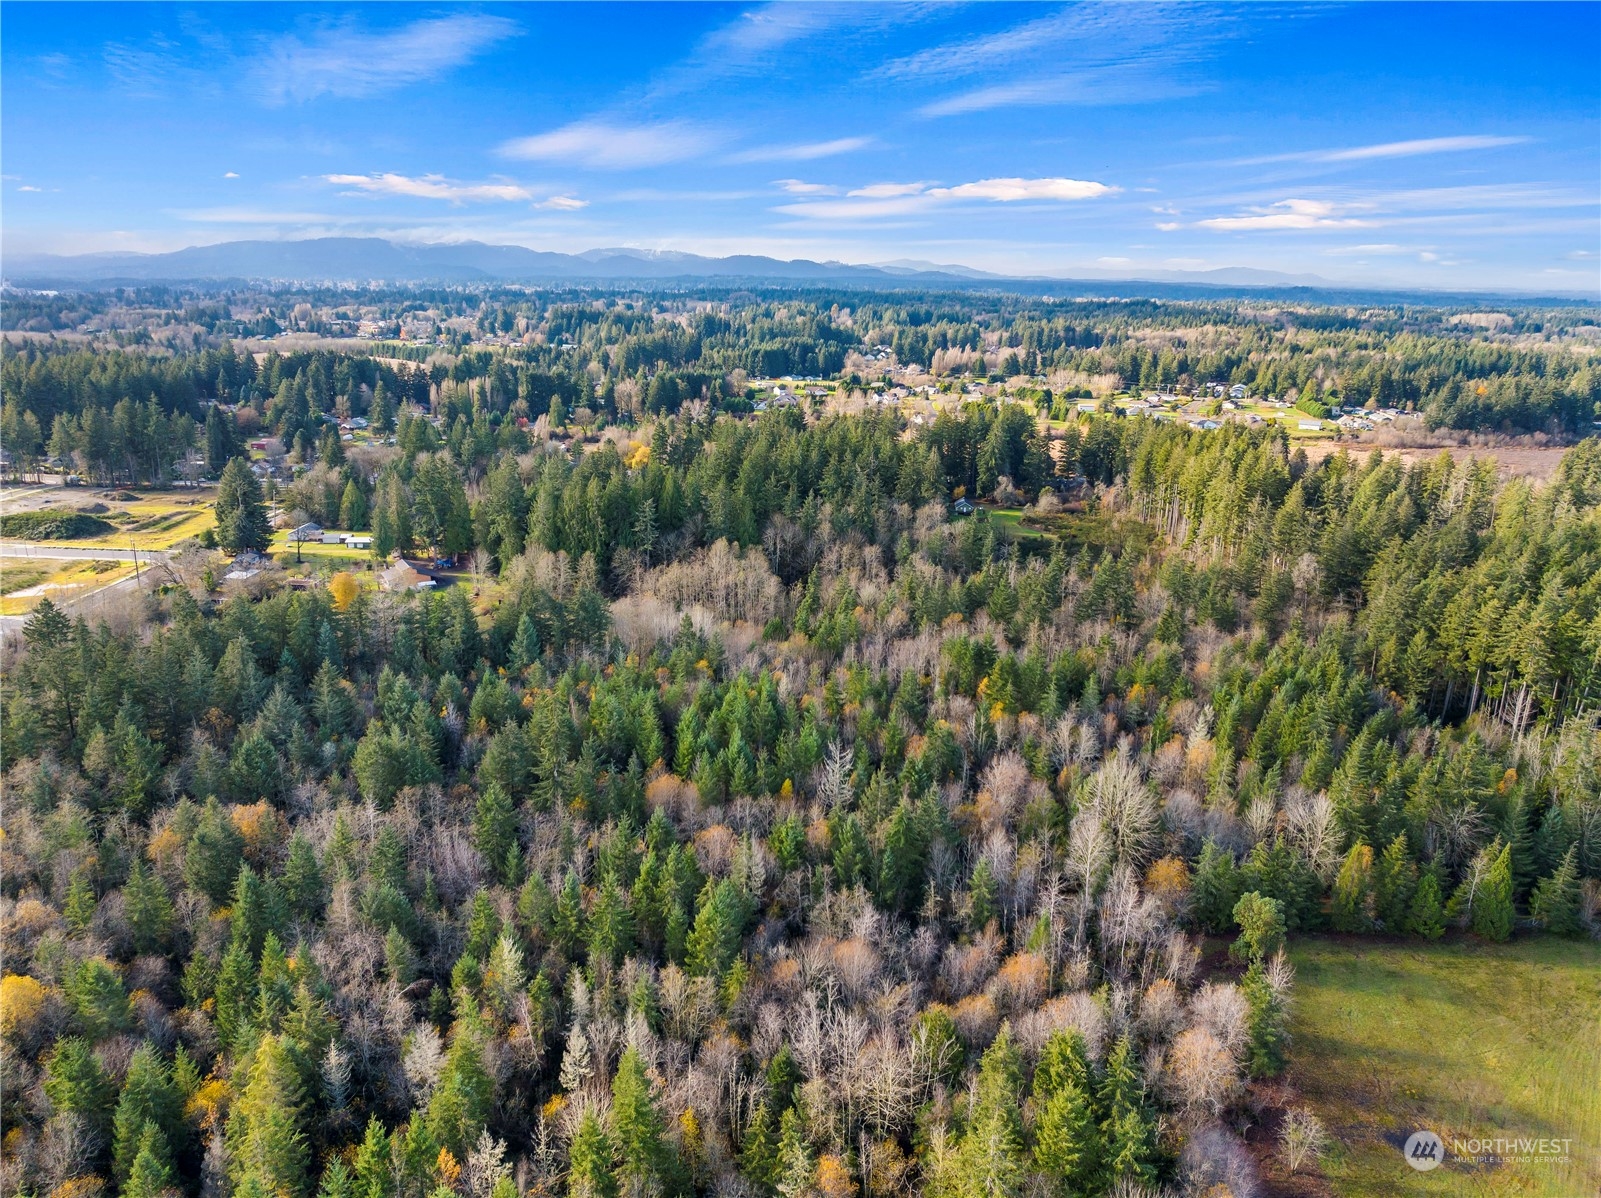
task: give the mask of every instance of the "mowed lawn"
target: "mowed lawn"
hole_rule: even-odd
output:
[[[1537,937],[1500,945],[1469,942],[1426,945],[1310,940],[1295,945],[1291,955],[1297,971],[1290,1079],[1325,1122],[1333,1142],[1322,1168],[1333,1192],[1343,1198],[1436,1195],[1536,1198],[1579,1198],[1601,1194],[1601,944]],[[1452,1162],[1427,1173],[1416,1172],[1405,1163],[1399,1145],[1420,1127],[1435,1131],[1449,1148],[1454,1137],[1550,1137],[1571,1139],[1571,1153],[1559,1163],[1533,1161],[1492,1166]]]

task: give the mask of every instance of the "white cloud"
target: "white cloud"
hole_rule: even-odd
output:
[[[233,171],[224,172],[223,179],[236,179],[240,177],[238,173]]]
[[[1197,222],[1199,227],[1223,231],[1304,230],[1370,227],[1374,222],[1361,218],[1341,216],[1336,205],[1328,201],[1292,198],[1280,201],[1264,208],[1255,208],[1233,216],[1208,218]]]
[[[588,206],[588,201],[565,195],[554,195],[536,204],[537,208],[560,211],[576,211]]]
[[[1061,178],[1030,179],[1010,177],[989,179],[960,185],[947,189],[934,189],[930,194],[961,199],[970,198],[1004,202],[1024,200],[1042,200],[1069,201],[1096,198],[1112,194],[1119,189],[1098,182]]]
[[[872,139],[867,137],[847,137],[822,142],[791,145],[778,145],[759,147],[733,154],[728,161],[739,163],[809,161],[850,152],[863,148],[871,144]]]
[[[326,26],[307,37],[288,35],[264,42],[260,53],[254,56],[251,77],[258,94],[269,104],[311,100],[323,95],[346,98],[364,97],[434,78],[468,61],[496,43],[521,33],[518,24],[506,18],[482,14],[464,13],[420,20],[388,32],[376,32],[347,23]]]
[[[1345,246],[1333,247],[1323,250],[1324,254],[1330,256],[1403,256],[1414,252],[1413,248],[1393,243],[1367,243]]]
[[[1237,160],[1242,165],[1295,161],[1330,163],[1411,157],[1442,153],[1498,148],[1528,142],[1530,138],[1518,136],[1468,135],[1406,140],[1355,147],[1297,152]]]
[[[514,139],[498,147],[503,156],[522,159],[571,162],[598,169],[629,169],[655,166],[696,157],[715,147],[722,139],[718,133],[699,125],[677,120],[635,125],[623,125],[587,119],[541,134]]]
[[[782,179],[775,181],[775,185],[780,187],[787,192],[794,195],[839,195],[839,189],[831,185],[807,182],[797,179]]]
[[[875,199],[880,199],[922,194],[930,185],[924,182],[913,182],[911,183],[879,183],[848,191],[849,196]]]
[[[1097,182],[1060,178],[1031,179],[1010,177],[986,179],[947,187],[921,182],[871,184],[848,192],[845,199],[802,202],[780,206],[779,212],[813,219],[850,220],[902,216],[953,203],[972,201],[1007,203],[1022,201],[1068,202],[1116,194],[1117,188]]]
[[[38,193],[42,193],[45,189],[37,186],[24,184],[15,189],[19,192]]]
[[[532,194],[522,186],[506,182],[473,184],[456,183],[436,174],[411,177],[395,173],[381,173],[372,175],[330,174],[323,177],[330,183],[357,189],[344,194],[366,194],[446,200],[458,204],[473,201],[524,201],[532,199]]]

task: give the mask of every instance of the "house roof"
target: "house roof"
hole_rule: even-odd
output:
[[[409,562],[402,559],[397,561],[381,573],[380,578],[381,585],[386,589],[392,591],[427,589],[437,585],[435,579],[419,570]]]

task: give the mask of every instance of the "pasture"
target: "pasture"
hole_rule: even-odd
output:
[[[1601,1192],[1601,945],[1542,936],[1506,943],[1382,943],[1352,938],[1301,941],[1291,949],[1297,976],[1289,1081],[1323,1120],[1333,1141],[1321,1169],[1330,1191],[1345,1198],[1399,1198],[1416,1195],[1471,1195],[1486,1198],[1569,1198]],[[1553,1160],[1469,1161],[1450,1155],[1452,1141],[1489,1137],[1568,1138],[1571,1150]],[[1425,1127],[1440,1136],[1449,1151],[1445,1165],[1430,1172],[1413,1171],[1399,1149],[1411,1132]]]

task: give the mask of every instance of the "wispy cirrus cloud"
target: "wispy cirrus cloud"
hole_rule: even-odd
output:
[[[701,89],[713,80],[760,75],[770,70],[784,55],[805,40],[824,37],[853,38],[868,34],[900,31],[926,13],[938,13],[938,5],[909,5],[885,6],[783,1],[748,8],[732,21],[707,33],[683,60],[659,73],[646,91],[650,98],[659,99]]]
[[[1239,159],[1236,165],[1252,165],[1282,162],[1338,163],[1400,158],[1498,148],[1527,143],[1533,139],[1525,136],[1462,135],[1397,141],[1345,148],[1302,151]]]
[[[513,139],[499,146],[500,155],[515,159],[568,162],[597,169],[622,170],[656,166],[698,157],[719,146],[726,137],[709,127],[682,120],[626,124],[597,119],[578,121],[545,133]]]
[[[459,13],[414,21],[391,31],[375,31],[349,22],[327,25],[305,35],[290,34],[262,42],[259,53],[252,55],[248,79],[260,98],[273,106],[323,97],[362,98],[432,79],[466,63],[495,44],[521,33],[520,25],[508,18],[478,13]]]
[[[1070,202],[1113,195],[1120,189],[1100,182],[1062,178],[1028,178],[1009,177],[985,179],[952,186],[936,186],[923,182],[888,182],[869,185],[849,191],[844,198],[836,200],[813,200],[780,205],[778,212],[813,220],[869,220],[921,213],[943,206],[965,202],[1012,203],[1022,201]]]
[[[566,195],[554,195],[535,204],[536,208],[558,211],[578,211],[588,206],[588,201]]]
[[[925,104],[919,112],[927,117],[950,116],[1012,106],[1118,104],[1193,94],[1207,85],[1187,72],[1236,31],[1237,17],[1222,8],[1196,4],[1150,3],[1137,5],[1088,3],[1069,7],[1004,30],[923,50],[885,63],[873,75],[898,82],[923,81],[933,85],[977,75],[1000,76],[1004,81],[966,88]]]
[[[810,143],[762,146],[738,152],[729,156],[729,161],[735,163],[750,163],[800,161],[810,161],[852,152],[872,145],[872,139],[863,135]]]
[[[429,174],[415,177],[387,172],[367,175],[353,174],[329,174],[322,177],[331,184],[354,189],[343,194],[350,195],[396,196],[443,200],[456,204],[478,201],[495,201],[504,202],[533,200],[533,194],[521,185],[505,181],[473,184],[456,182],[437,174]]]
[[[1530,220],[1564,226],[1578,220],[1590,221],[1601,206],[1601,197],[1577,189],[1535,184],[1489,184],[1406,189],[1332,189],[1321,196],[1287,198],[1265,203],[1241,202],[1235,212],[1195,220],[1192,227],[1224,232],[1393,228],[1462,230],[1481,227],[1503,233],[1518,219],[1528,228]],[[1535,213],[1590,209],[1591,216],[1534,217]],[[1177,221],[1158,224],[1165,231],[1185,227]]]

